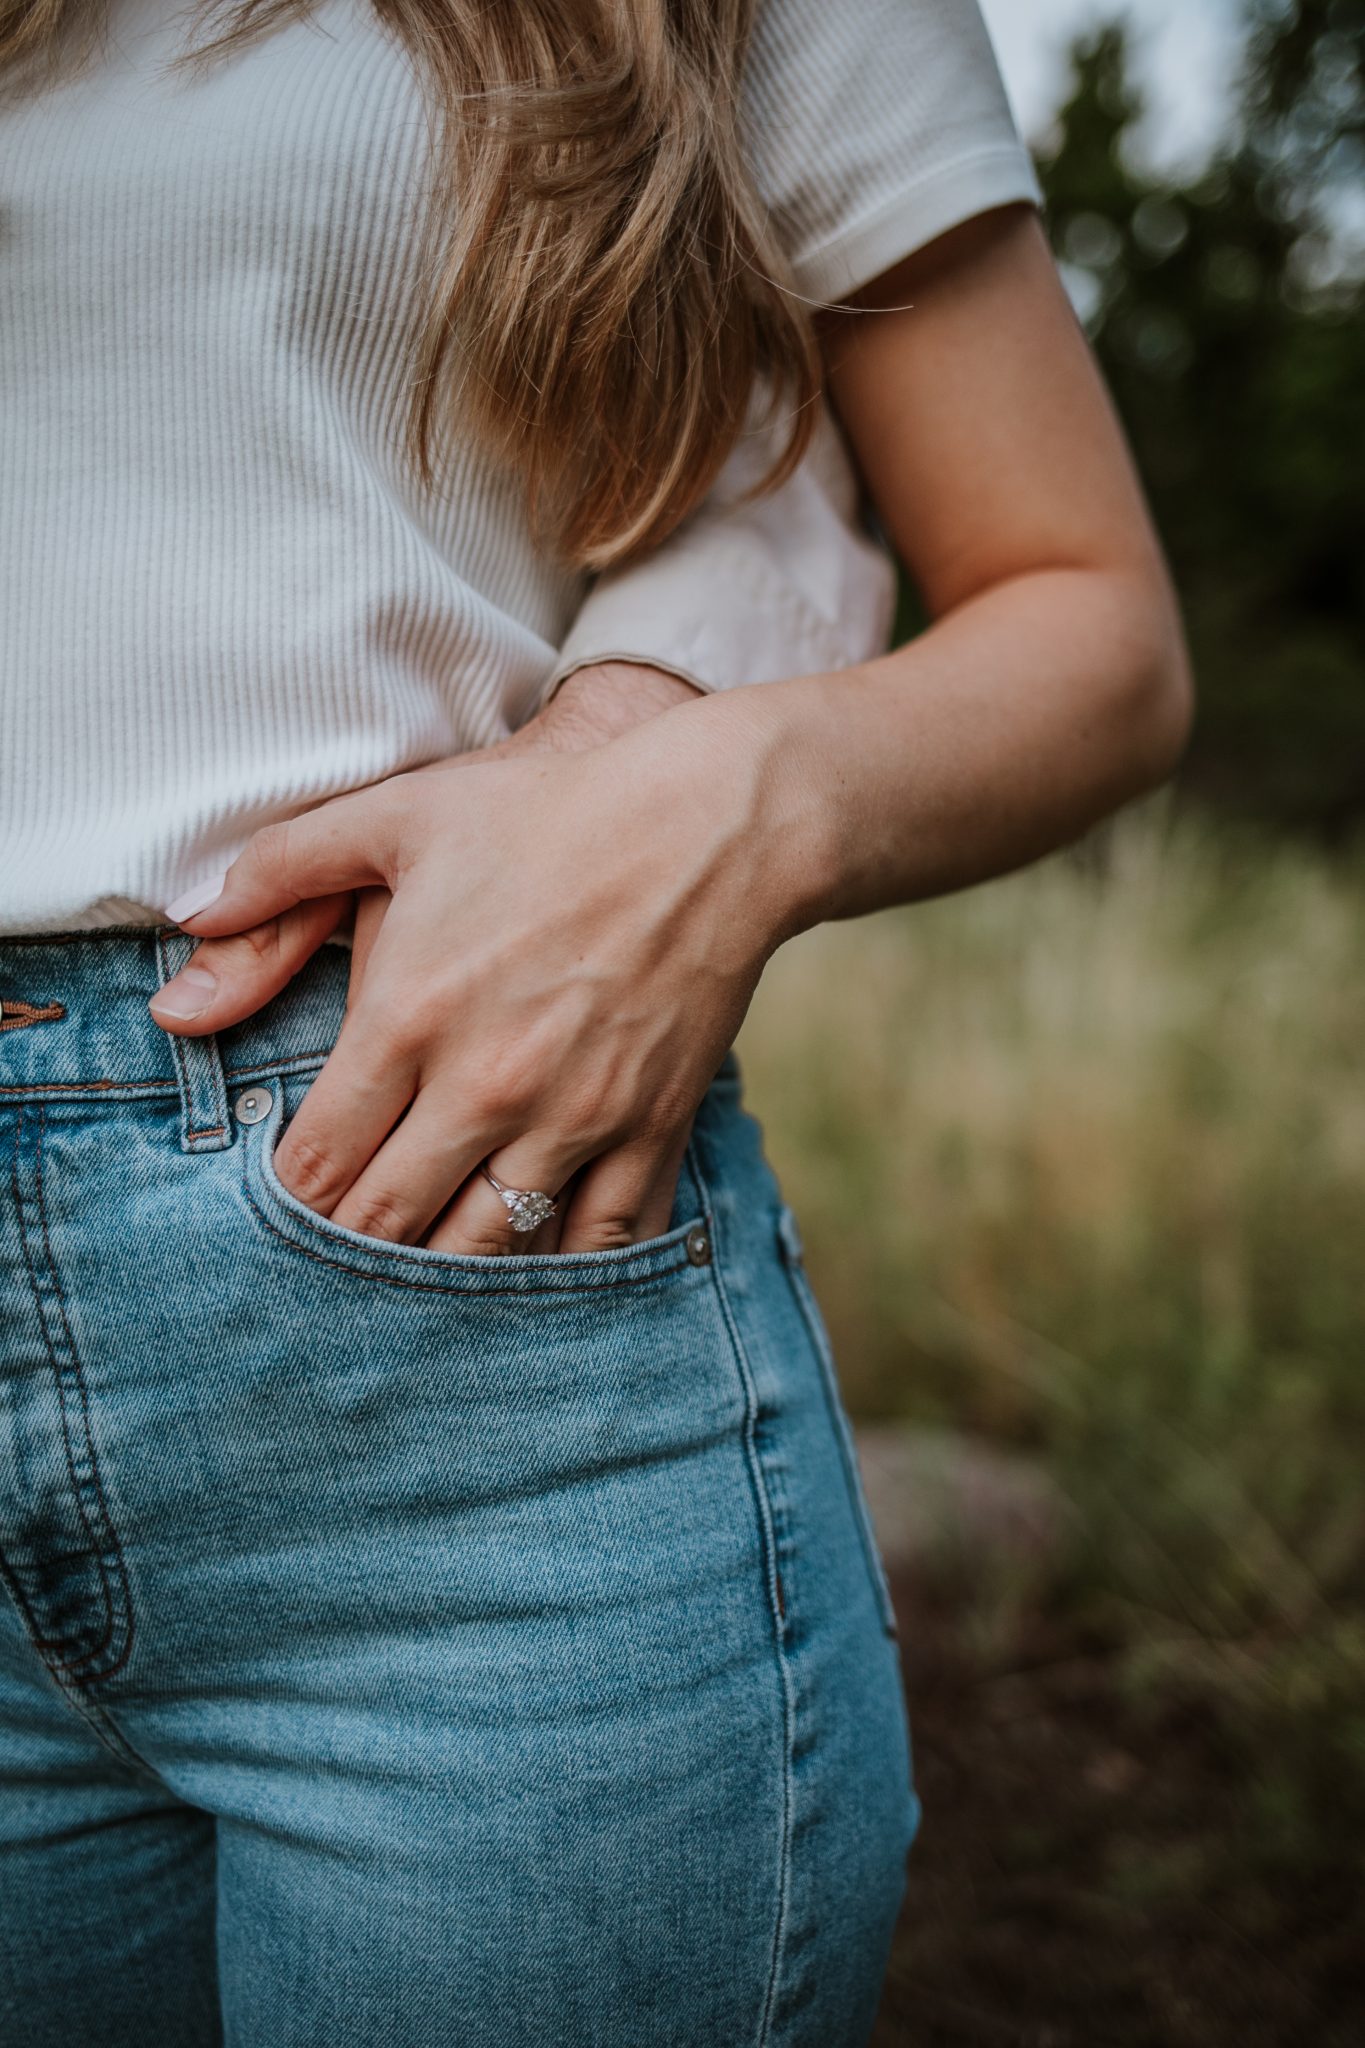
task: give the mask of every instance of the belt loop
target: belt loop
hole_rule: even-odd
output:
[[[181,1142],[185,1152],[210,1152],[228,1148],[233,1141],[224,1074],[216,1037],[189,1038],[167,1032],[178,1077],[181,1108]],[[174,927],[162,927],[156,933],[157,957],[162,986],[192,958],[196,941]]]

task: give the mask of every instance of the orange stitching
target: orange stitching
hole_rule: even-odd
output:
[[[76,1683],[83,1685],[112,1677],[121,1669],[131,1653],[134,1621],[126,1563],[118,1533],[113,1523],[100,1473],[91,1426],[89,1398],[50,1238],[43,1175],[43,1149],[46,1137],[46,1111],[40,1107],[38,1140],[36,1145],[34,1191],[42,1230],[46,1275],[55,1291],[70,1369],[80,1398],[83,1446],[102,1522],[114,1552],[122,1597],[123,1614],[116,1617],[103,1548],[96,1548],[96,1560],[105,1595],[108,1625],[101,1652],[122,1626],[124,1639],[113,1662],[92,1675],[85,1673]],[[82,1522],[94,1547],[96,1539],[81,1492],[81,1482],[73,1456],[66,1416],[63,1411],[63,1430],[67,1460]],[[64,1405],[65,1389],[59,1357],[44,1324],[44,1332],[58,1385],[59,1399]],[[93,1660],[97,1653],[91,1649],[72,1659],[61,1660],[70,1675]]]
[[[117,1091],[131,1099],[138,1092],[147,1095],[174,1095],[178,1092],[176,1080],[169,1076],[157,1079],[139,1079],[126,1081],[109,1077],[86,1081],[51,1081],[22,1084],[0,1084],[0,1097],[32,1097],[36,1099],[53,1095]],[[225,1068],[225,1080],[237,1083],[283,1074],[292,1075],[302,1067],[322,1062],[327,1056],[327,1050],[291,1056],[288,1060],[238,1068]]]
[[[145,1094],[174,1095],[178,1092],[173,1078],[167,1077],[163,1079],[125,1082],[110,1078],[103,1078],[87,1082],[58,1081],[0,1085],[0,1096],[15,1096],[40,1098],[56,1094],[118,1091],[140,1091]]]
[[[67,1013],[65,1007],[58,1001],[39,1006],[17,1000],[5,1000],[0,1006],[0,1035],[27,1028],[36,1024],[64,1019]]]

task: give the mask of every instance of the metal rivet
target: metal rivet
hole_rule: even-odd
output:
[[[710,1232],[700,1226],[689,1231],[685,1242],[688,1260],[694,1266],[701,1267],[710,1264],[712,1256],[712,1246]]]
[[[234,1116],[241,1124],[249,1126],[259,1123],[268,1116],[273,1106],[273,1095],[269,1089],[259,1086],[247,1090],[237,1097],[233,1105]]]

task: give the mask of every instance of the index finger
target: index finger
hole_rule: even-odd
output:
[[[400,799],[384,784],[331,800],[313,811],[260,829],[228,869],[219,892],[208,904],[198,901],[201,892],[168,905],[167,916],[198,937],[226,936],[266,922],[306,900],[391,883],[400,821]]]

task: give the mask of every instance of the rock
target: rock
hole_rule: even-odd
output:
[[[893,1579],[950,1565],[1045,1572],[1064,1552],[1073,1519],[1066,1500],[1039,1462],[960,1432],[902,1424],[874,1424],[856,1430],[857,1448],[868,1502],[888,1572]]]

